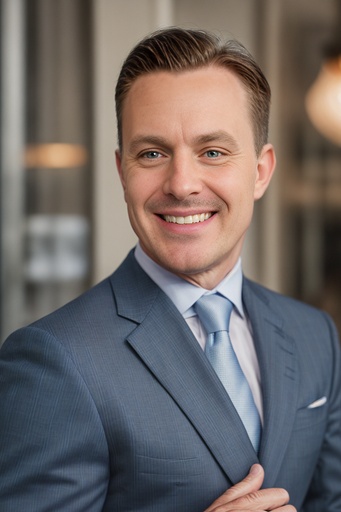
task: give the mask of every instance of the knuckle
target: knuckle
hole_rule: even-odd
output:
[[[244,500],[248,503],[246,504],[251,504],[251,505],[260,500],[262,495],[261,494],[259,491],[254,491],[243,497],[242,500]]]
[[[266,503],[268,506],[271,502],[272,506],[276,503],[278,507],[286,506],[289,501],[289,495],[286,490],[281,488],[276,489],[260,490],[254,491],[237,499],[233,502],[238,508],[242,507],[248,509],[257,506],[263,506],[267,508]],[[296,512],[296,508],[290,508],[284,507],[289,512]]]
[[[238,485],[237,485],[228,489],[224,494],[225,497],[228,497],[229,501],[233,501],[239,498],[240,497],[240,493]],[[217,511],[220,512],[222,511]]]
[[[289,502],[290,496],[289,498],[289,493],[284,489],[279,487],[278,492],[283,502],[283,504],[287,504]],[[293,510],[295,510],[294,508]]]
[[[293,506],[289,504],[290,497],[288,492],[284,489],[283,488],[280,488],[276,489],[277,494],[277,498],[279,509],[280,510],[282,510],[286,512],[297,512],[297,509]]]
[[[239,496],[235,499],[230,501],[232,506],[239,510],[241,510],[248,509],[258,503],[259,499],[259,493],[256,491],[243,496]],[[229,512],[231,512],[235,511],[231,509],[231,511]]]

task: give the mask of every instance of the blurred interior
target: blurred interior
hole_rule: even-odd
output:
[[[1,341],[11,331],[55,309],[113,271],[136,242],[130,227],[115,166],[116,131],[114,109],[114,86],[119,68],[129,49],[144,35],[158,28],[171,25],[209,29],[227,38],[237,38],[253,53],[268,77],[273,93],[270,139],[277,149],[278,164],[275,178],[266,196],[256,207],[254,220],[245,245],[243,257],[245,273],[265,285],[323,308],[330,313],[341,331],[341,84],[331,115],[338,117],[333,133],[329,129],[332,121],[322,114],[323,128],[318,126],[307,113],[306,97],[327,59],[341,54],[341,11],[340,0],[133,0],[0,0],[0,68],[1,72],[0,133],[0,311]]]

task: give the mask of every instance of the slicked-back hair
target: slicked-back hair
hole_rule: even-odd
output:
[[[158,71],[167,71],[175,73],[192,70],[214,65],[227,69],[236,75],[245,89],[248,97],[256,153],[258,156],[262,148],[267,142],[271,93],[269,85],[262,71],[252,56],[241,43],[235,40],[223,41],[213,34],[202,30],[189,30],[173,27],[158,31],[146,37],[134,47],[124,62],[117,82],[115,96],[119,146],[122,150],[122,113],[124,101],[131,87],[138,77]]]

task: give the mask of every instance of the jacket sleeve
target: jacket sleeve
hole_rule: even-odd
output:
[[[50,334],[33,326],[15,332],[4,344],[0,352],[0,510],[4,512],[17,511],[33,512],[48,511],[101,511],[105,499],[109,477],[109,458],[105,434],[97,410],[87,387],[64,346]]]
[[[339,341],[336,329],[332,321],[326,316],[331,335],[330,339],[333,347],[333,360],[331,366],[331,371],[333,376],[329,402],[328,421],[323,443],[318,461],[308,493],[304,502],[302,512],[334,512],[341,511],[341,358]]]

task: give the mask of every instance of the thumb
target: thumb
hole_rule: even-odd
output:
[[[249,473],[244,479],[233,486],[226,491],[208,508],[204,512],[213,512],[219,508],[219,510],[223,510],[223,506],[227,504],[245,496],[251,493],[255,492],[259,490],[263,482],[264,478],[264,471],[261,465],[255,463],[250,469]]]
[[[225,496],[229,498],[230,502],[236,499],[258,490],[261,488],[264,478],[264,470],[260,464],[255,464],[251,467],[247,476],[241,481],[236,484],[226,491]]]

